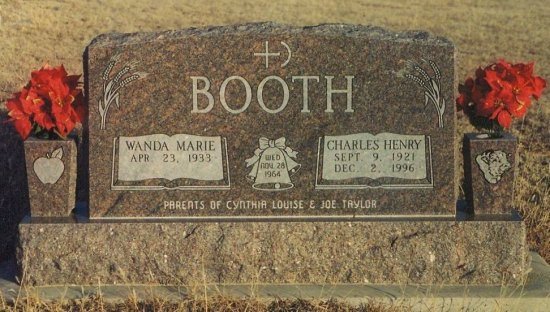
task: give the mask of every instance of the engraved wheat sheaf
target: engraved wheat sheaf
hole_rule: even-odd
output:
[[[424,89],[425,107],[428,103],[432,103],[435,108],[438,115],[438,124],[439,128],[443,128],[444,126],[443,116],[446,108],[446,104],[445,100],[441,94],[441,72],[434,61],[422,59],[422,61],[429,64],[434,76],[430,76],[426,70],[421,67],[416,63],[411,61],[407,62],[407,72],[404,76],[416,83]]]
[[[101,76],[102,84],[102,95],[99,101],[98,107],[101,118],[101,122],[100,129],[105,130],[107,117],[109,110],[114,103],[120,110],[120,90],[135,81],[139,79],[145,78],[148,74],[144,72],[135,71],[135,69],[138,64],[137,62],[129,62],[122,66],[118,66],[119,64],[120,54],[115,54],[109,61]]]

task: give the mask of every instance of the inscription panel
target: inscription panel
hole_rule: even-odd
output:
[[[317,175],[317,189],[331,189],[377,187],[397,189],[402,188],[433,188],[433,181],[431,157],[431,146],[429,137],[422,135],[401,135],[389,133],[374,135],[367,133],[339,136],[326,136],[320,139],[319,153],[318,166],[322,168],[321,173]],[[332,182],[341,181],[348,180],[338,184],[327,185],[325,181]],[[365,184],[356,184],[362,180]],[[385,182],[380,182],[384,178]]]
[[[86,79],[90,102],[89,138],[90,162],[90,211],[92,217],[203,217],[446,214],[454,213],[456,196],[454,139],[455,115],[452,104],[454,85],[454,46],[447,40],[420,33],[393,33],[367,26],[333,25],[299,28],[269,24],[247,25],[153,33],[101,35],[86,50],[88,69]]]
[[[230,189],[229,180],[226,143],[225,139],[218,137],[197,136],[184,134],[178,134],[170,137],[164,134],[154,134],[136,137],[116,137],[113,144],[113,157],[112,190],[133,190],[186,189]],[[205,181],[213,183],[193,183],[193,181]]]

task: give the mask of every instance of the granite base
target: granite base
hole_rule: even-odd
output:
[[[479,215],[470,219],[458,220],[453,217],[407,217],[316,220],[299,219],[210,221],[198,219],[188,220],[91,220],[76,218],[26,218],[19,226],[20,237],[17,255],[19,272],[26,272],[20,279],[32,285],[162,284],[193,285],[216,284],[342,284],[421,284],[438,285],[485,284],[489,285],[518,284],[523,282],[529,267],[528,247],[525,238],[525,225],[516,215]]]
[[[516,286],[496,285],[498,286],[470,285],[448,286],[384,285],[371,284],[367,285],[348,284],[322,285],[300,284],[295,285],[289,284],[280,285],[274,284],[258,285],[244,284],[206,285],[195,289],[177,285],[94,285],[86,286],[78,285],[44,286],[36,287],[20,286],[14,281],[15,263],[0,263],[0,297],[10,305],[17,302],[24,303],[28,298],[48,303],[63,300],[73,300],[81,302],[91,297],[100,297],[108,305],[120,305],[132,300],[140,302],[155,300],[168,303],[181,304],[183,298],[196,298],[200,300],[206,297],[210,302],[220,298],[239,299],[263,302],[267,305],[277,300],[336,300],[356,307],[370,303],[377,302],[408,311],[510,311],[547,312],[550,301],[550,266],[536,252],[529,252],[532,258],[530,270],[526,283]]]

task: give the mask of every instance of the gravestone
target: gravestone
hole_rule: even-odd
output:
[[[92,217],[169,217],[206,216],[210,217],[273,216],[454,214],[456,197],[455,174],[455,111],[453,107],[455,64],[455,51],[452,43],[443,38],[429,37],[426,33],[392,34],[378,28],[336,25],[300,29],[269,24],[176,31],[159,34],[102,35],[87,47],[86,57],[90,112],[90,212]]]
[[[513,211],[513,198],[514,184],[517,161],[516,153],[517,149],[517,139],[507,132],[500,139],[487,140],[486,134],[466,134],[463,141],[465,184],[465,196],[470,208],[477,214],[492,213],[509,213]],[[492,163],[496,165],[489,165]]]
[[[89,219],[78,215],[73,218],[27,218],[20,226],[19,267],[31,284],[148,283],[198,285],[209,283],[309,283],[318,284],[351,283],[480,284],[521,283],[529,267],[524,223],[515,215],[471,216],[457,210],[455,166],[455,115],[452,103],[455,87],[455,47],[450,41],[421,32],[395,33],[369,26],[327,25],[301,28],[264,23],[155,33],[107,34],[94,39],[85,52],[85,76],[90,112],[85,141],[89,140]]]

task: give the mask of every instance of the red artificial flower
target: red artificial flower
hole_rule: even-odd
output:
[[[31,73],[31,79],[25,87],[11,99],[8,100],[7,106],[10,111],[9,114],[16,129],[24,140],[28,137],[33,128],[38,131],[45,131],[48,133],[55,133],[63,138],[74,129],[75,125],[83,120],[85,114],[85,110],[82,91],[79,87],[78,79],[81,77],[77,75],[68,75],[63,65],[56,67],[46,65],[40,69]]]
[[[23,139],[26,139],[29,135],[32,129],[32,124],[30,120],[30,115],[26,112],[24,107],[20,100],[20,93],[14,95],[14,98],[7,100],[6,106],[9,111],[8,116],[10,116],[10,121],[12,121],[16,129]]]
[[[534,67],[533,63],[525,64],[521,63],[515,64],[511,64],[503,60],[501,60],[496,63],[491,64],[484,68],[478,68],[475,79],[469,78],[459,88],[460,94],[456,101],[457,107],[471,117],[479,117],[486,118],[492,121],[496,120],[501,127],[509,128],[512,122],[513,118],[520,118],[524,116],[531,104],[531,97],[539,99],[546,84],[545,80],[540,77],[533,76]]]

